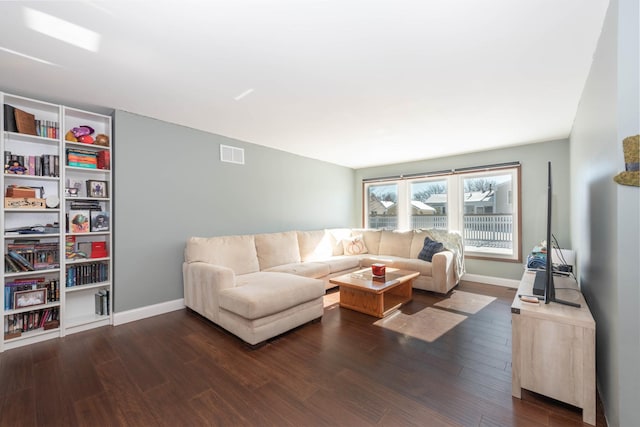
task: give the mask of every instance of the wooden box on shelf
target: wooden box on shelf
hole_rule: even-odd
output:
[[[25,209],[43,209],[46,207],[45,203],[45,199],[40,198],[22,197],[5,197],[4,208]]]
[[[48,330],[58,328],[60,324],[59,320],[50,320],[52,321],[45,322],[43,326],[44,330]]]
[[[4,339],[7,340],[8,340],[20,337],[22,333],[20,332],[22,331],[14,331],[12,332],[8,332],[4,333]]]
[[[34,188],[26,187],[9,186],[6,190],[5,195],[6,197],[25,198],[36,198],[36,193]]]

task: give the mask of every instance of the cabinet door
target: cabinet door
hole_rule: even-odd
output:
[[[583,393],[584,335],[584,328],[526,316],[521,316],[521,333],[520,338],[521,360],[521,387],[550,397],[575,406],[583,407]]]

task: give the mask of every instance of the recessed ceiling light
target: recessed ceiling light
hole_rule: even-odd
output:
[[[45,13],[32,9],[24,7],[24,17],[26,25],[33,30],[81,48],[94,52],[98,52],[101,36],[97,33],[88,29]]]
[[[0,50],[8,53],[28,59],[49,65],[56,66],[60,66],[58,65],[50,62],[39,58],[22,53],[9,49],[0,46]]]
[[[255,90],[253,89],[249,89],[245,91],[238,95],[234,98],[237,102],[238,101],[252,93]]]

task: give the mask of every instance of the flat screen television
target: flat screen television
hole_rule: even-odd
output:
[[[537,271],[534,283],[533,291],[534,295],[541,295],[546,305],[553,302],[580,308],[580,304],[556,298],[555,293],[552,256],[553,252],[552,217],[552,177],[551,162],[548,162],[547,210],[546,233],[546,260],[545,269],[541,271]]]

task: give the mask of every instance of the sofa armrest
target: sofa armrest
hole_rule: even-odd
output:
[[[434,287],[434,291],[441,293],[446,293],[456,285],[455,274],[455,254],[449,250],[445,250],[435,254],[432,259],[432,278]]]
[[[235,274],[232,269],[225,267],[202,262],[194,262],[190,263],[184,262],[183,267],[184,297],[185,305],[195,311],[217,323],[219,310],[218,297],[221,290],[229,288],[235,287]]]

